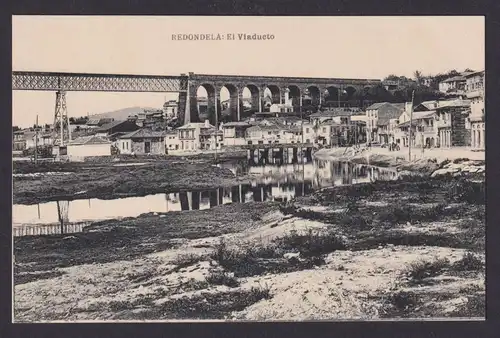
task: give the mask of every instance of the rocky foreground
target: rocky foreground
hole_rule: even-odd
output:
[[[197,319],[258,320],[293,320],[420,317],[484,317],[485,291],[485,211],[484,182],[473,182],[460,177],[446,175],[433,178],[416,177],[392,182],[381,182],[325,189],[287,204],[259,203],[220,206],[209,210],[145,215],[133,219],[99,222],[84,233],[67,236],[20,237],[15,239],[15,322],[74,320],[140,320]]]

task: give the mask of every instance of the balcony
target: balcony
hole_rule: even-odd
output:
[[[469,99],[473,98],[484,97],[484,90],[482,89],[477,89],[479,90],[475,90],[469,91],[467,92],[466,97]]]

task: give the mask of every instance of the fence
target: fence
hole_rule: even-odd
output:
[[[27,236],[48,235],[54,235],[61,234],[61,224],[53,224],[49,225],[33,225],[13,226],[13,237]],[[65,224],[63,227],[63,234],[82,232],[84,227],[90,224],[90,222],[83,222],[81,223]]]

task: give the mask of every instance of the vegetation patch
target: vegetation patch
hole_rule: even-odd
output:
[[[293,230],[292,232],[274,240],[270,245],[257,247],[248,245],[245,249],[232,249],[228,248],[225,242],[221,241],[216,247],[211,256],[212,259],[216,261],[225,269],[234,273],[235,276],[240,277],[259,275],[267,273],[281,273],[309,269],[324,264],[324,256],[336,250],[342,250],[347,247],[340,238],[332,232],[320,232],[310,231],[305,234],[299,234]],[[284,257],[286,253],[290,253],[295,254],[289,258]]]
[[[241,311],[247,307],[262,300],[271,298],[270,290],[265,287],[252,287],[251,289],[226,292],[214,293],[203,292],[199,295],[193,296],[186,296],[179,298],[169,300],[160,307],[156,312],[159,319],[183,319],[187,318],[194,319],[223,319],[233,311]]]
[[[224,271],[213,271],[206,277],[206,281],[208,284],[217,285],[224,285],[230,287],[238,287],[240,284],[238,280],[233,276]]]
[[[444,258],[440,258],[433,261],[425,261],[423,260],[411,263],[407,268],[405,273],[410,279],[410,284],[420,284],[427,278],[437,276],[450,267],[450,263],[448,259]]]

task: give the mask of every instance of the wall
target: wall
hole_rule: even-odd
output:
[[[164,140],[162,137],[160,140],[154,139],[146,139],[139,141],[132,140],[132,142],[131,147],[133,152],[138,155],[142,155],[146,154],[145,151],[145,142],[150,142],[151,144],[150,150],[150,154],[165,154],[165,147]]]
[[[452,137],[451,144],[453,146],[466,146],[467,144],[468,135],[467,131],[465,127],[465,116],[466,115],[462,114],[463,109],[457,108],[450,109],[451,115],[451,124],[452,132],[451,139]]]
[[[131,154],[132,150],[131,143],[132,142],[131,139],[120,139],[118,142],[118,144],[119,150],[121,154]]]
[[[89,144],[87,145],[67,145],[67,152],[68,156],[73,157],[101,156],[111,156],[111,144]]]
[[[169,152],[181,151],[181,144],[177,134],[167,134],[165,138],[165,145],[168,151]]]

